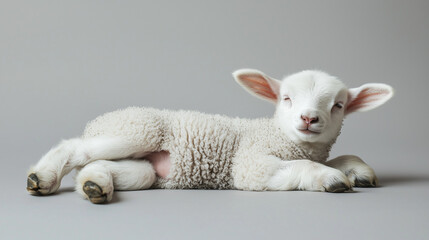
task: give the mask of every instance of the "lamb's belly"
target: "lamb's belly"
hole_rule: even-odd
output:
[[[231,166],[231,158],[209,158],[203,154],[198,155],[196,150],[193,154],[189,154],[192,149],[181,148],[180,153],[175,151],[168,151],[154,152],[144,157],[146,159],[150,161],[158,177],[157,182],[151,187],[155,188],[184,189],[200,188],[207,189],[232,189]]]
[[[145,157],[148,161],[150,161],[157,175],[158,176],[164,179],[166,179],[168,175],[170,172],[171,164],[170,157],[170,153],[166,151],[161,151],[159,152],[154,152]]]
[[[232,189],[232,179],[230,175],[231,165],[231,160],[225,160],[221,161],[220,159],[216,160],[204,158],[202,159],[190,159],[178,158],[172,159],[171,153],[167,151],[163,151],[159,152],[154,152],[144,157],[152,164],[158,178],[158,181],[154,188],[171,188],[175,189],[180,188],[198,188],[221,189]]]

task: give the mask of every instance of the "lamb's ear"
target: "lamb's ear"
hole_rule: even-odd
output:
[[[393,96],[394,92],[392,87],[388,85],[379,83],[368,83],[370,84],[365,84],[357,88],[353,88],[349,89],[348,94],[348,101],[345,112],[348,114],[354,112],[361,112],[371,110],[375,108],[380,106],[386,102]]]
[[[245,89],[253,95],[268,101],[275,103],[277,103],[278,98],[280,93],[280,89],[281,81],[272,78],[266,75],[262,72],[257,70],[251,69],[241,69],[234,72],[233,76],[238,83]]]

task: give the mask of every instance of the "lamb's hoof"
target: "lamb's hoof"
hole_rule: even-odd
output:
[[[376,187],[377,185],[377,181],[378,180],[374,179],[371,181],[367,179],[363,178],[356,178],[354,184],[355,187]]]
[[[95,204],[99,204],[106,203],[107,201],[107,195],[105,194],[103,194],[103,192],[100,186],[95,183],[91,181],[86,181],[83,186],[83,190],[88,197],[88,198],[91,202]]]
[[[326,192],[337,193],[341,193],[347,191],[351,191],[352,189],[351,187],[342,182],[338,182],[333,184],[325,188],[326,190]]]
[[[27,181],[27,188],[26,188],[29,193],[33,195],[42,195],[42,193],[38,190],[40,190],[39,181],[39,180],[36,174],[32,173],[28,176]]]

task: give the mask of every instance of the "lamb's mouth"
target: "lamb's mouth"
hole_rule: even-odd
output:
[[[298,131],[306,135],[311,135],[320,134],[321,132],[316,131],[308,129],[298,129]]]

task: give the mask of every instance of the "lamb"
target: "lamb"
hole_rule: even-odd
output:
[[[248,190],[253,191],[306,190],[311,191],[344,192],[356,187],[373,187],[377,185],[377,178],[372,168],[357,156],[346,155],[327,161],[331,147],[335,142],[341,130],[344,117],[350,113],[371,110],[383,104],[393,96],[393,88],[385,84],[373,83],[349,89],[337,78],[320,71],[307,70],[285,77],[281,82],[257,70],[241,69],[233,73],[234,78],[242,87],[253,95],[276,104],[276,110],[273,118],[250,119],[231,118],[219,115],[212,115],[189,111],[174,111],[132,107],[105,114],[88,123],[81,137],[62,141],[59,145],[53,148],[28,172],[27,191],[33,195],[48,195],[56,192],[60,186],[61,179],[73,169],[77,169],[76,182],[76,191],[93,203],[108,203],[112,198],[114,190],[133,190],[153,188],[178,189],[191,188]]]

